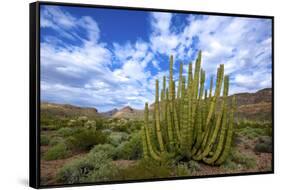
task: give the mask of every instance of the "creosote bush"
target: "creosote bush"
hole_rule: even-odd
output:
[[[117,174],[117,170],[116,166],[112,162],[110,152],[113,147],[112,145],[98,145],[86,156],[82,158],[75,160],[70,163],[66,164],[63,168],[59,170],[57,177],[58,181],[69,184],[77,183],[94,182],[105,181],[113,179]]]
[[[240,164],[244,167],[248,169],[253,168],[255,167],[257,163],[256,164],[256,159],[253,157],[249,155],[244,154],[240,152],[239,151],[234,149],[231,153],[231,161],[235,162],[237,164],[235,165]]]
[[[46,135],[41,135],[40,138],[40,145],[42,146],[43,145],[44,146],[49,144],[50,142],[50,140],[48,136]]]
[[[272,138],[268,136],[263,136],[259,137],[256,144],[254,148],[255,152],[259,152],[260,154],[260,152],[265,153],[271,153],[273,148],[272,145]]]
[[[118,146],[117,147],[115,153],[116,159],[134,160],[140,159],[142,156],[142,145],[140,133],[133,133],[131,137],[128,141],[124,141]]]
[[[68,146],[72,149],[79,150],[89,150],[95,145],[99,144],[103,144],[107,142],[107,137],[103,132],[90,129],[82,128],[83,129],[78,129],[70,136],[66,139],[66,142]]]
[[[62,159],[68,157],[70,155],[70,151],[66,144],[67,143],[61,142],[57,144],[52,147],[43,155],[43,159],[46,160],[51,160]]]

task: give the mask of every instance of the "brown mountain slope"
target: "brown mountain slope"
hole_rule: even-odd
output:
[[[105,117],[111,117],[116,113],[118,112],[118,109],[116,108],[113,109],[105,112],[101,112],[100,114]]]
[[[236,119],[245,119],[263,121],[271,121],[272,117],[272,92],[271,88],[267,88],[258,91],[254,93],[241,93],[235,94],[237,102],[237,106]],[[143,119],[144,111],[142,110],[135,109],[129,106],[124,107],[118,110],[114,109],[107,112],[99,113],[96,108],[86,108],[65,104],[58,104],[42,102],[41,105],[41,114],[45,114],[45,116],[65,117],[69,117],[86,116],[90,118],[99,116],[103,116],[117,118]],[[154,108],[154,104],[151,104],[149,108],[152,111]],[[232,96],[230,96],[229,99],[230,100]]]
[[[272,119],[272,89],[270,88],[266,88],[253,93],[239,93],[235,94],[237,106],[237,110],[235,115],[237,120],[238,119],[256,120],[259,121],[271,121]],[[149,107],[149,109],[153,110],[154,108],[154,103],[152,103]],[[230,95],[227,102],[231,102],[232,96],[234,95]]]
[[[143,114],[144,114],[143,110],[139,110],[129,107],[131,106],[127,106],[117,111],[112,117],[115,118],[126,118],[135,119],[139,119],[143,118]]]
[[[41,108],[41,114],[48,117],[48,116],[53,117],[71,117],[86,116],[90,118],[93,118],[99,116],[98,112],[96,108],[87,108],[75,106],[67,104],[59,104],[44,102],[43,102],[40,104]]]
[[[257,120],[260,121],[271,121],[272,119],[272,90],[271,88],[267,88],[258,91],[254,93],[241,93],[234,95],[236,96],[237,104],[236,118],[239,119]]]

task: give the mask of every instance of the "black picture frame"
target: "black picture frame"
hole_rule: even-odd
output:
[[[243,14],[226,13],[212,12],[181,10],[160,9],[152,8],[117,6],[85,4],[75,3],[68,3],[54,2],[40,1],[40,2],[29,3],[29,42],[30,46],[29,53],[30,51],[29,57],[30,63],[29,67],[30,71],[29,80],[29,186],[35,188],[44,188],[65,187],[94,185],[111,184],[125,183],[144,182],[187,179],[220,177],[241,176],[249,175],[270,174],[274,174],[274,16],[255,15]],[[272,23],[272,144],[272,170],[265,172],[252,172],[233,174],[225,174],[202,176],[179,177],[137,180],[118,181],[100,182],[77,184],[53,185],[49,185],[45,186],[40,184],[40,5],[55,5],[64,6],[85,7],[109,9],[145,11],[164,12],[198,14],[221,16],[229,16],[253,18],[261,18],[270,19]]]

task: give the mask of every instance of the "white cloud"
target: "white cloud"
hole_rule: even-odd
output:
[[[203,52],[202,65],[208,76],[216,74],[216,69],[220,63],[225,65],[225,73],[231,75],[231,81],[234,85],[235,90],[229,90],[233,93],[240,90],[251,91],[266,87],[271,87],[271,71],[268,67],[271,63],[271,34],[270,21],[253,18],[214,16],[204,16],[200,18],[190,15],[186,18],[189,24],[184,27],[183,31],[176,33],[171,31],[173,24],[171,21],[173,16],[163,13],[153,14],[152,24],[154,31],[151,38],[152,48],[157,52],[168,55],[172,53],[176,59],[186,60],[190,60],[196,52],[196,49],[201,49]],[[235,79],[239,79],[240,75],[246,76],[247,85],[242,83],[237,84]],[[196,38],[197,43],[193,43]],[[256,85],[257,81],[260,85]]]
[[[152,49],[154,53],[158,53],[166,55],[176,54],[175,50],[179,44],[179,39],[177,35],[172,32],[171,31],[172,13],[152,13],[151,16],[151,21],[152,33],[150,37],[151,49]]]
[[[154,102],[155,80],[159,79],[161,85],[164,74],[168,78],[168,69],[163,70],[163,60],[158,60],[158,56],[174,54],[175,62],[184,61],[184,73],[186,77],[187,64],[199,49],[203,50],[202,66],[207,71],[207,76],[214,75],[219,64],[225,64],[225,69],[231,80],[230,93],[243,92],[247,91],[252,92],[262,88],[271,86],[271,42],[271,36],[268,22],[250,18],[240,18],[211,16],[197,17],[190,15],[186,18],[188,21],[181,31],[174,31],[173,14],[167,13],[154,13],[150,16],[152,32],[149,36],[149,41],[144,41],[140,39],[122,44],[118,42],[112,42],[112,47],[105,43],[100,41],[100,29],[98,23],[90,17],[77,18],[56,7],[48,7],[42,12],[41,23],[41,28],[50,28],[57,32],[60,37],[44,36],[45,40],[41,44],[42,84],[42,94],[46,99],[57,102],[96,107],[101,111],[128,105],[141,109],[146,101],[150,103]],[[174,69],[174,80],[178,79],[178,68]],[[85,31],[86,35],[78,34],[77,29]],[[65,44],[64,38],[69,39],[70,43]],[[79,43],[72,44],[71,39]],[[152,73],[153,67],[157,72]],[[168,59],[164,64],[168,64]]]

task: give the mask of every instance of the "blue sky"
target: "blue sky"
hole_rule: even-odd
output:
[[[41,5],[41,16],[40,21],[41,37],[40,41],[41,49],[41,100],[57,103],[64,103],[87,107],[96,107],[100,112],[129,105],[142,110],[145,102],[152,103],[154,98],[155,79],[161,80],[164,75],[168,76],[168,67],[169,55],[174,55],[175,62],[174,69],[175,80],[177,81],[180,61],[184,63],[184,75],[186,76],[187,64],[194,60],[198,50],[202,50],[202,66],[207,75],[206,87],[211,76],[215,74],[218,64],[225,64],[225,73],[230,75],[230,94],[241,92],[254,92],[262,88],[271,87],[271,74],[272,70],[271,53],[271,20],[267,19],[199,15],[136,11],[128,10],[101,9],[76,7]]]

